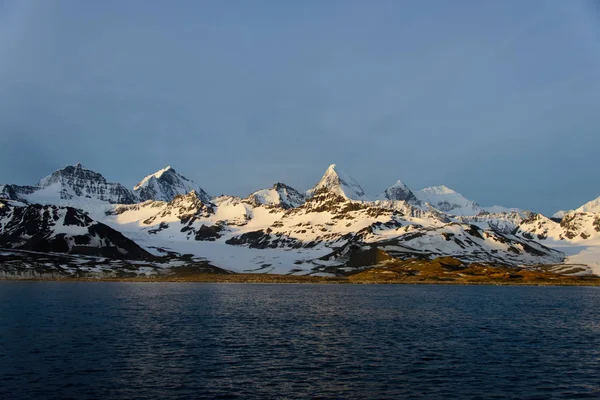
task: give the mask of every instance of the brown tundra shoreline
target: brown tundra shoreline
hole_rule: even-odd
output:
[[[353,272],[346,275],[330,276],[293,275],[255,273],[234,273],[214,267],[207,270],[206,266],[172,268],[163,274],[138,275],[133,271],[124,272],[119,276],[89,276],[47,273],[15,275],[6,274],[0,280],[5,282],[26,281],[95,282],[124,282],[227,283],[288,284],[414,284],[437,285],[496,285],[519,286],[600,286],[600,277],[593,275],[576,276],[559,274],[554,272],[556,266],[548,265],[531,266],[527,268],[477,263],[466,264],[452,257],[440,257],[432,260],[413,259],[388,261],[376,266]],[[568,270],[570,274],[583,271],[580,265],[560,265],[562,271]]]

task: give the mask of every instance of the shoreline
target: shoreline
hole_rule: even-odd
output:
[[[545,279],[528,280],[484,279],[473,281],[443,279],[403,280],[359,280],[342,277],[295,276],[291,275],[267,274],[206,274],[201,274],[185,276],[167,276],[161,277],[157,276],[121,278],[85,277],[78,278],[66,277],[39,277],[8,279],[0,279],[0,283],[23,282],[81,282],[94,283],[98,282],[107,283],[206,283],[229,284],[296,284],[373,285],[446,285],[469,286],[580,286],[595,287],[600,286],[600,278],[574,277],[570,279],[551,280]]]

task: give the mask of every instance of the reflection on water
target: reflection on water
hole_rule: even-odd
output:
[[[0,283],[0,398],[316,398],[406,398],[411,396],[455,398],[547,398],[600,397],[597,373],[600,369],[600,291],[595,288],[420,286],[276,285],[137,283],[16,283]]]

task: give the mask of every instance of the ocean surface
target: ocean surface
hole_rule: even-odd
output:
[[[458,398],[505,399],[600,398],[600,288],[568,287],[419,286],[403,285],[318,285],[234,284],[0,282],[0,399],[115,399],[178,398],[263,399],[288,398],[353,399]]]

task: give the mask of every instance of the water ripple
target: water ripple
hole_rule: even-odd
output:
[[[437,398],[547,399],[600,398],[597,373],[600,369],[600,291],[592,288],[417,286],[283,285],[241,285],[149,283],[16,283],[0,283],[0,398],[91,398],[216,398],[227,399],[280,398],[360,399]]]

